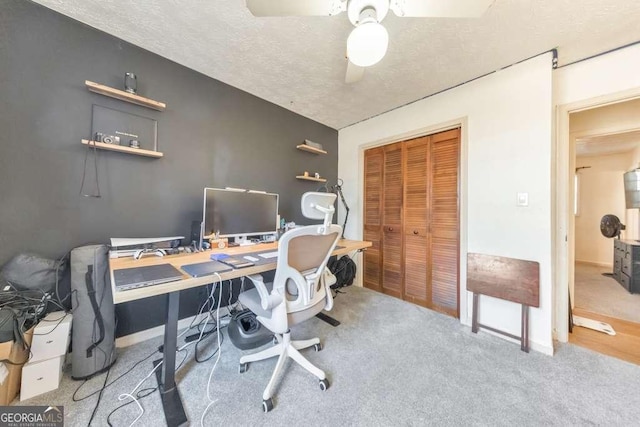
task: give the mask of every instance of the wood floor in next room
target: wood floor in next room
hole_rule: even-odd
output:
[[[576,266],[575,287],[575,307],[573,311],[574,315],[609,323],[616,332],[615,336],[585,328],[573,327],[573,333],[569,335],[569,342],[605,354],[640,365],[640,294],[631,294],[611,277],[605,276],[601,273],[611,272],[611,268],[577,262]]]
[[[584,310],[576,307],[573,311],[574,315],[588,318],[609,323],[617,333],[614,337],[604,333],[581,327],[574,327],[572,332],[569,337],[570,343],[590,349],[594,351],[640,365],[640,324],[610,317]]]
[[[608,323],[616,330],[616,335],[612,336],[585,328],[575,326],[569,338],[571,343],[588,348],[594,351],[640,365],[640,294],[630,294],[611,277],[603,276],[602,273],[611,271],[611,268],[591,265],[583,263],[576,263],[575,286],[575,307],[572,314]]]

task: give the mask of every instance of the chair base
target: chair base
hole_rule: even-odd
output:
[[[277,344],[260,352],[240,357],[240,373],[244,372],[248,363],[267,359],[278,356],[278,360],[276,366],[269,382],[263,394],[263,400],[267,401],[271,399],[277,378],[283,369],[286,358],[291,358],[302,367],[314,375],[324,384],[328,384],[324,371],[318,368],[305,358],[299,351],[300,350],[314,346],[318,352],[321,348],[319,338],[297,341],[291,341],[290,332],[288,331],[281,335],[276,334]]]

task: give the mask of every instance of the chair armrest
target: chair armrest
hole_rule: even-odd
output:
[[[324,310],[331,311],[333,307],[333,297],[330,285],[336,284],[337,280],[335,276],[326,266],[322,273],[321,281],[323,286],[325,287],[326,297],[325,302],[325,306]]]
[[[329,269],[329,268],[325,267],[322,274],[323,274],[323,280],[325,285],[329,287],[337,282],[337,278],[335,276]]]
[[[260,296],[261,301],[261,305],[264,310],[270,310],[272,309],[283,301],[283,298],[275,292],[269,293],[264,282],[263,276],[259,274],[245,276],[250,279],[254,285]]]

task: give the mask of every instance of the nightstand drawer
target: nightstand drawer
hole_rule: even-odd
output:
[[[631,281],[630,277],[627,274],[623,273],[622,272],[621,277],[620,284],[628,291],[630,291],[630,287]]]

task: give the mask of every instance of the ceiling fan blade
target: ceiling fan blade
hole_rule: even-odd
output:
[[[346,10],[347,0],[251,0],[247,0],[246,5],[253,15],[261,17],[268,16],[332,16]]]
[[[349,84],[354,83],[362,79],[365,71],[364,67],[357,66],[350,61],[348,62],[345,79],[345,83]]]
[[[462,18],[481,17],[496,0],[391,0],[390,7],[397,16],[404,17],[439,17]]]

